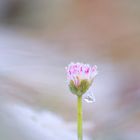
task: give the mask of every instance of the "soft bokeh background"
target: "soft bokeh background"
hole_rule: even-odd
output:
[[[76,97],[70,93],[66,83],[66,79],[65,66],[72,61],[88,63],[92,65],[96,64],[99,70],[99,74],[95,80],[94,93],[96,97],[96,103],[92,104],[83,103],[84,127],[84,140],[140,140],[140,51],[140,0],[48,0],[0,0],[0,140],[76,140]]]

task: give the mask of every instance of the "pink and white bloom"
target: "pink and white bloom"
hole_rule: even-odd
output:
[[[68,84],[72,93],[76,94],[76,95],[80,96],[86,92],[87,92],[87,91],[92,84],[95,76],[99,73],[97,71],[97,67],[96,65],[91,67],[89,64],[77,63],[70,63],[66,68],[67,74],[67,78]]]

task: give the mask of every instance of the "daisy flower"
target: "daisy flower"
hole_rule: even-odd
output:
[[[68,85],[72,93],[78,95],[76,96],[80,96],[87,92],[88,90],[91,86],[93,82],[94,78],[98,73],[97,71],[97,67],[96,65],[91,67],[89,64],[77,63],[70,63],[67,68],[66,66],[67,75],[67,79]]]

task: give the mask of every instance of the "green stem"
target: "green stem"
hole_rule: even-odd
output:
[[[77,96],[78,100],[77,101],[77,110],[78,108],[77,113],[77,124],[78,122],[77,126],[78,124],[77,128],[78,140],[82,140],[82,96]]]

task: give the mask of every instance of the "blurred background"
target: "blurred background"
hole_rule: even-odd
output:
[[[140,140],[140,51],[140,0],[60,0],[0,0],[0,140],[76,140],[76,97],[71,94],[67,86],[65,68],[71,61],[87,63],[98,66],[99,75],[95,79],[93,92],[96,98],[96,103],[90,104],[83,101],[84,136],[84,140]]]

